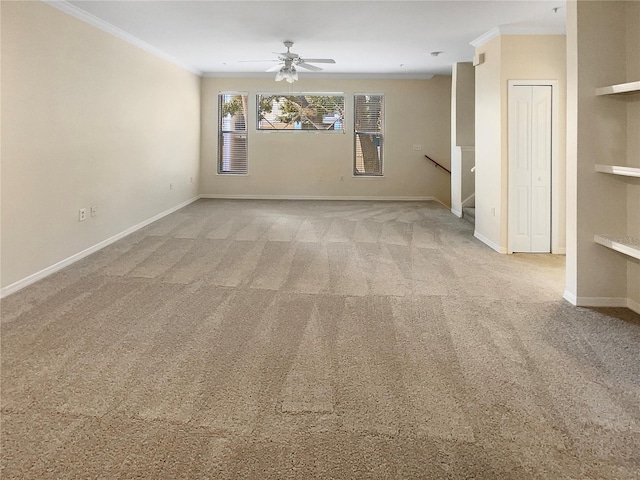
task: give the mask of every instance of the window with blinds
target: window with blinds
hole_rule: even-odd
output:
[[[344,116],[345,96],[341,93],[310,93],[290,94],[286,95],[265,93],[257,95],[257,130],[296,131],[311,131],[344,132]]]
[[[354,174],[365,176],[383,176],[383,149],[384,127],[384,96],[380,94],[355,94],[354,99]]]
[[[248,99],[247,93],[221,93],[219,97],[219,115],[218,174],[247,174],[248,170],[247,139]]]

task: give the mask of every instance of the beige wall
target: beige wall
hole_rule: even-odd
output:
[[[200,78],[125,42],[39,2],[2,2],[2,219],[2,286],[6,287],[83,251],[196,196],[199,166]],[[78,209],[98,206],[98,216],[78,222]]]
[[[586,298],[626,298],[626,259],[622,256],[594,243],[593,238],[596,233],[619,235],[626,231],[627,217],[625,208],[627,197],[624,181],[613,176],[596,173],[594,167],[596,163],[626,164],[626,110],[622,106],[623,98],[607,97],[595,97],[596,87],[625,82],[626,76],[626,57],[625,46],[624,10],[616,7],[616,2],[595,2],[578,2],[577,20],[578,50],[578,68],[577,85],[578,105],[577,126],[578,130],[577,145],[577,294],[582,304]]]
[[[285,83],[277,83],[271,78],[203,78],[202,104],[201,193],[205,195],[236,196],[374,197],[434,197],[448,206],[450,199],[450,175],[425,160],[425,153],[449,167],[451,77],[435,77],[429,80],[334,79],[305,78],[301,73],[300,80],[291,86]],[[255,131],[256,117],[256,92],[344,92],[346,96],[346,131],[345,135],[302,132],[259,132]],[[218,175],[216,171],[217,153],[217,96],[222,91],[241,91],[249,93],[249,174],[245,176]],[[353,177],[353,93],[381,93],[385,95],[384,177]],[[413,145],[422,145],[422,151],[413,151]]]
[[[475,67],[469,62],[454,64],[452,68],[452,100],[451,104],[452,112],[452,133],[453,145],[470,147],[475,145]]]
[[[626,19],[626,69],[627,81],[640,80],[640,2],[627,2],[625,15]],[[636,94],[627,98],[627,165],[640,168],[640,117],[640,95]],[[627,217],[628,221],[627,230],[629,236],[634,237],[640,247],[640,181],[631,181],[627,187]],[[628,273],[628,298],[633,304],[635,311],[640,312],[640,261],[628,259],[627,263]]]
[[[558,102],[557,131],[552,169],[552,250],[555,254],[564,252],[566,240],[565,235],[565,209],[566,95],[566,40],[564,35],[503,35],[478,48],[477,53],[485,53],[485,63],[476,67],[476,162],[478,166],[476,174],[476,232],[498,250],[506,253],[508,244],[508,81],[513,80],[549,80],[557,82],[556,94]]]
[[[594,172],[594,165],[599,163],[640,167],[640,150],[637,139],[640,116],[638,95],[596,97],[595,91],[597,87],[640,80],[640,6],[637,2],[581,1],[568,3],[567,31],[570,37],[569,90],[572,100],[569,104],[569,139],[567,157],[569,177],[568,188],[568,224],[575,229],[575,244],[567,251],[567,297],[582,305],[624,305],[627,301],[637,312],[640,307],[640,262],[607,249],[593,242],[594,233],[640,239],[640,183],[634,180]],[[575,179],[570,175],[575,170]]]
[[[555,142],[552,170],[552,232],[554,253],[564,253],[566,242],[566,120],[566,37],[562,35],[508,35],[503,40],[502,85],[511,80],[554,80],[558,82],[554,95],[558,96],[557,136],[554,137]],[[507,175],[503,184],[508,187],[508,90],[503,90],[502,98],[503,102],[502,143],[503,172]],[[501,235],[502,243],[507,245],[508,233],[508,225],[503,221]],[[503,215],[507,218],[508,211],[503,201]],[[503,188],[503,198],[507,198],[508,188]]]

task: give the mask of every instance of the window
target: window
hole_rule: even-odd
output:
[[[384,118],[384,96],[380,94],[356,94],[354,98],[354,143],[355,147],[354,164],[354,175],[381,176],[383,172],[383,150]]]
[[[219,95],[219,121],[218,164],[218,173],[223,174],[246,174],[248,170],[247,139],[247,116],[248,110],[247,103],[248,95],[241,93],[223,93]]]
[[[257,119],[257,130],[311,131],[344,131],[344,110],[345,98],[342,93],[302,93],[289,95],[275,94],[257,94],[257,101],[258,114]]]

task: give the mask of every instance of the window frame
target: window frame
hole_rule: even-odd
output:
[[[385,105],[385,94],[380,92],[359,92],[353,94],[353,176],[361,178],[379,178],[384,176],[385,158],[384,152],[385,140],[385,114],[386,110]],[[365,96],[376,96],[380,97],[380,127],[378,131],[360,131],[356,128],[358,119],[358,110],[357,106],[358,98]],[[359,172],[357,167],[358,159],[358,147],[359,135],[375,136],[379,137],[379,144],[377,145],[380,165],[379,172]]]
[[[255,127],[257,132],[265,133],[278,132],[286,132],[324,134],[346,134],[345,125],[347,98],[346,92],[256,92],[256,116]],[[334,128],[330,129],[316,129],[294,128],[261,128],[261,123],[262,113],[260,109],[262,97],[270,97],[268,96],[284,97],[301,96],[332,97],[342,97],[342,117],[331,124]],[[340,128],[335,129],[335,124],[339,121],[341,122]]]
[[[246,176],[249,172],[249,157],[248,153],[249,127],[249,93],[245,91],[222,91],[218,93],[217,109],[218,131],[218,146],[216,171],[218,175],[223,175]],[[236,96],[245,97],[247,106],[246,111],[242,113],[244,117],[244,130],[231,129],[223,130],[223,123],[222,108],[224,96]],[[245,160],[244,165],[244,170],[223,170],[224,155],[223,151],[224,145],[223,137],[230,134],[231,138],[236,137],[245,142],[244,147]]]

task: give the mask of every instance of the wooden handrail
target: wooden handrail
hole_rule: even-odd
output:
[[[436,167],[439,167],[451,174],[451,171],[442,165],[425,154],[424,156],[436,165]]]

